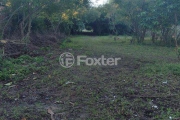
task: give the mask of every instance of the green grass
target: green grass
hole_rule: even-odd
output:
[[[16,81],[21,80],[27,76],[29,74],[37,71],[41,72],[40,71],[46,68],[40,65],[42,65],[44,62],[44,58],[42,57],[34,57],[34,58],[27,55],[23,55],[16,59],[9,58],[7,59],[0,58],[1,59],[0,62],[0,80],[3,81],[7,81],[5,80],[11,81],[9,80]],[[40,66],[42,67],[37,67]]]
[[[71,47],[71,46],[75,45],[76,46],[83,46],[83,48],[89,50],[89,49],[94,52],[98,52],[106,54],[108,53],[111,54],[121,54],[139,59],[139,58],[152,61],[154,60],[157,61],[167,61],[173,59],[177,59],[177,54],[176,56],[175,48],[161,47],[153,45],[146,45],[130,44],[130,37],[124,38],[126,37],[120,37],[120,40],[115,41],[114,42],[113,37],[102,36],[104,37],[93,37],[82,36],[78,36],[71,38],[74,41],[71,43],[66,44]]]
[[[25,86],[17,90],[16,88],[11,89],[6,86],[0,84],[1,95],[0,99],[4,104],[0,104],[5,108],[0,110],[1,119],[21,119],[24,117],[31,120],[40,119],[50,119],[50,115],[46,112],[48,107],[52,107],[55,119],[105,120],[124,120],[155,119],[169,120],[171,116],[174,119],[180,119],[180,103],[179,105],[180,97],[180,91],[179,87],[180,83],[180,65],[175,52],[174,48],[162,47],[149,44],[148,37],[146,40],[147,43],[143,45],[134,44],[130,44],[130,37],[120,37],[121,39],[115,42],[112,36],[100,36],[96,37],[84,36],[73,36],[68,38],[68,42],[64,42],[58,49],[56,48],[46,55],[46,58],[49,64],[45,64],[47,68],[43,74],[39,75],[37,80],[32,80],[32,77],[27,81],[22,81],[18,83]],[[72,68],[66,69],[60,66],[58,62],[59,55],[64,52],[70,52],[74,54],[74,56],[81,55],[86,55],[89,57],[101,57],[102,54],[106,57],[121,57],[122,59],[117,66],[87,66],[83,65],[79,66],[74,65]],[[23,56],[17,59],[10,59],[3,63],[4,71],[7,71],[10,76],[16,70],[21,72],[25,75],[28,74],[24,70],[35,69],[35,72],[38,65],[40,68],[44,66],[41,57],[33,58],[27,56]],[[18,102],[14,102],[14,98],[18,98]],[[25,94],[26,98],[20,98]],[[25,107],[16,107],[18,106],[27,106]],[[21,65],[25,65],[21,69]],[[35,97],[37,100],[31,99]],[[13,72],[8,72],[12,70]]]
[[[163,75],[172,74],[178,76],[180,76],[180,64],[178,63],[158,63],[154,64],[148,64],[144,67],[142,68],[142,72],[147,75],[153,76],[155,74]]]

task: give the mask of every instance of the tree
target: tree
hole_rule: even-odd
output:
[[[11,0],[7,0],[5,1],[6,5],[6,14],[9,14],[11,16],[8,20],[5,26],[4,25],[4,29],[6,29],[7,25],[11,23],[12,27],[14,30],[18,28],[20,29],[20,33],[21,39],[27,40],[28,41],[31,30],[32,20],[37,17],[37,16],[42,9],[48,4],[48,0],[47,1],[45,0],[15,0],[17,1]],[[4,30],[3,33],[4,35]],[[13,31],[12,29],[11,31]]]
[[[154,19],[151,19],[151,23],[149,24],[150,28],[154,31],[160,31],[161,35],[161,40],[163,43],[164,44],[171,46],[173,42],[178,40],[176,40],[178,36],[177,33],[178,17],[179,17],[177,13],[180,12],[180,10],[178,6],[180,5],[180,3],[179,1],[167,0],[156,0],[158,1],[153,1],[154,3],[153,7],[151,7],[150,16],[148,16],[149,18],[151,17]],[[177,45],[177,42],[174,43]]]
[[[85,25],[87,26],[91,26],[93,29],[94,34],[97,35],[104,35],[109,33],[108,19],[106,17],[107,12],[105,11],[107,11],[105,7],[101,6],[97,8],[92,8],[88,11],[86,13],[84,17]]]
[[[150,1],[146,0],[132,0],[134,1],[130,0],[114,0],[115,3],[118,4],[121,10],[121,14],[123,22],[131,28],[133,32],[133,40],[132,40],[133,42],[136,38],[138,42],[138,43],[142,43],[144,40],[145,35],[147,30],[147,27],[143,24],[141,24],[141,17],[142,19],[141,15],[145,14],[145,10],[146,12],[148,7],[148,2]]]
[[[89,0],[76,0],[78,1],[70,0],[50,0],[52,1],[46,0],[4,0],[4,3],[7,5],[5,13],[10,16],[5,24],[4,28],[5,28],[2,32],[2,33],[5,37],[4,33],[5,29],[10,28],[7,26],[11,26],[12,29],[10,31],[12,35],[13,33],[14,32],[19,33],[21,37],[20,38],[28,41],[30,35],[32,30],[41,30],[39,31],[51,30],[55,33],[59,32],[63,27],[63,31],[64,31],[69,34],[75,21],[79,20],[81,11],[85,8],[88,8],[89,4]],[[19,29],[21,31],[16,31]],[[43,29],[46,28],[45,30]]]

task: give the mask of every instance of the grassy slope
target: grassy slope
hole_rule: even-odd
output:
[[[0,107],[0,119],[20,119],[25,118],[35,120],[43,119],[48,119],[51,117],[47,113],[46,109],[50,107],[55,113],[54,117],[57,119],[64,119],[81,120],[85,119],[89,120],[96,119],[108,120],[131,119],[169,119],[169,117],[176,118],[176,119],[180,118],[180,86],[180,65],[176,59],[176,55],[173,48],[162,47],[158,47],[150,45],[129,45],[129,38],[121,38],[121,40],[115,42],[112,37],[98,37],[76,36],[71,37],[72,43],[66,43],[62,45],[60,49],[53,50],[44,57],[48,62],[49,68],[46,73],[40,74],[39,73],[28,76],[26,80],[16,83],[17,87],[10,88],[6,86],[3,86],[3,82],[0,88],[1,90],[0,105],[4,107]],[[75,66],[69,69],[63,69],[58,63],[59,54],[69,51],[75,55],[86,55],[89,57],[99,57],[104,54],[107,57],[121,57],[122,59],[118,66],[111,67],[91,66],[93,67],[83,66]],[[74,83],[72,84],[65,84],[69,81]]]

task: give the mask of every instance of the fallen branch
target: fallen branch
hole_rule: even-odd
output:
[[[18,53],[6,54],[2,55],[5,57],[10,57],[14,58],[18,57],[23,53],[20,52],[16,52]]]

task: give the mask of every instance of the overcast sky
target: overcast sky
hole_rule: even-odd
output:
[[[105,4],[108,0],[91,0],[91,1],[95,7],[96,6],[97,6]]]

